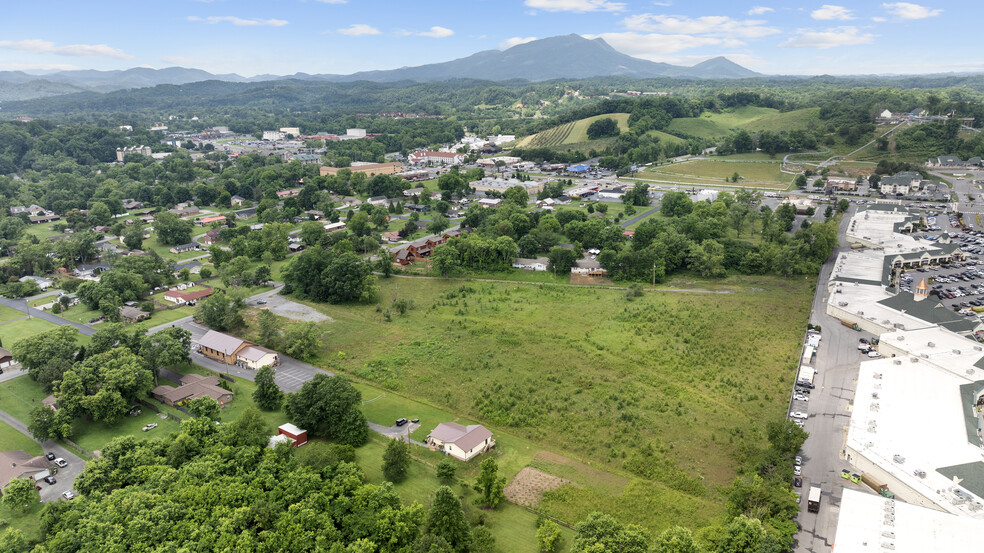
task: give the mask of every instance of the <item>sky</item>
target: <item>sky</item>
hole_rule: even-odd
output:
[[[797,2],[698,0],[419,0],[415,2],[388,0],[38,0],[24,2],[4,1],[0,30],[0,70],[19,70],[35,73],[72,69],[123,69],[139,66],[158,68],[174,66],[193,67],[216,73],[261,74],[325,73],[346,74],[364,70],[388,69],[446,61],[484,50],[501,49],[533,39],[575,33],[591,38],[602,37],[617,50],[640,58],[688,66],[720,55],[765,74],[911,74],[984,71],[984,38],[974,30],[984,9],[977,1],[931,0],[926,4],[870,1],[832,4]]]

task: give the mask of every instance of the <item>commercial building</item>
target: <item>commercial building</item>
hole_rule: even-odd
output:
[[[510,188],[517,186],[521,187],[526,190],[528,194],[536,194],[543,190],[545,182],[536,180],[522,181],[518,179],[512,178],[505,179],[489,177],[482,178],[469,184],[477,191],[489,191],[504,192]]]
[[[275,366],[280,364],[279,357],[276,352],[233,336],[227,335],[210,329],[194,346],[195,351],[221,363],[240,366],[246,368],[256,369],[266,366]]]
[[[401,173],[403,169],[401,162],[371,163],[363,163],[355,162],[350,167],[340,168],[325,166],[320,167],[320,176],[337,175],[340,170],[347,169],[353,173],[363,173],[368,177],[372,177],[378,175],[393,175]]]
[[[454,152],[439,152],[433,151],[421,150],[412,153],[407,156],[408,162],[417,165],[427,164],[446,165],[459,165],[463,163],[466,156],[465,154]]]

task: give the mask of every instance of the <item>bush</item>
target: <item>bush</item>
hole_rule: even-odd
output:
[[[544,520],[538,527],[536,534],[539,550],[543,553],[553,553],[558,547],[561,537],[561,531],[559,525],[550,520]]]
[[[591,123],[587,130],[587,135],[589,139],[593,140],[606,137],[618,136],[620,133],[617,122],[613,119],[609,118],[601,118]]]
[[[457,468],[457,465],[454,460],[449,457],[446,457],[438,463],[436,474],[438,479],[445,483],[449,483],[454,480]]]

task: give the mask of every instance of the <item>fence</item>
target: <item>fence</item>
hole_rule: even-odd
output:
[[[152,410],[157,413],[162,413],[166,415],[169,419],[172,419],[180,423],[184,420],[177,416],[170,413],[165,413],[155,405],[151,403],[144,400],[140,400],[140,404]],[[177,406],[173,406],[174,409],[181,411],[190,415],[187,411]]]
[[[62,438],[63,441],[72,447],[76,449],[86,456],[92,458],[97,457],[91,453],[80,446],[78,444],[67,438]]]

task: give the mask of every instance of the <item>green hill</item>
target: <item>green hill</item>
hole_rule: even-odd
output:
[[[616,121],[621,132],[628,132],[628,123],[629,113],[616,113],[590,117],[561,125],[521,139],[514,147],[519,148],[551,147],[576,144],[585,144],[590,142],[587,136],[587,127],[597,119],[610,118]]]
[[[744,129],[751,132],[766,130],[801,130],[806,129],[819,120],[819,108],[809,108],[787,112],[780,112],[776,109],[755,107],[743,107],[718,113],[707,112],[696,118],[679,118],[672,121],[667,130],[672,133],[679,133],[709,139],[721,138],[738,129]]]

